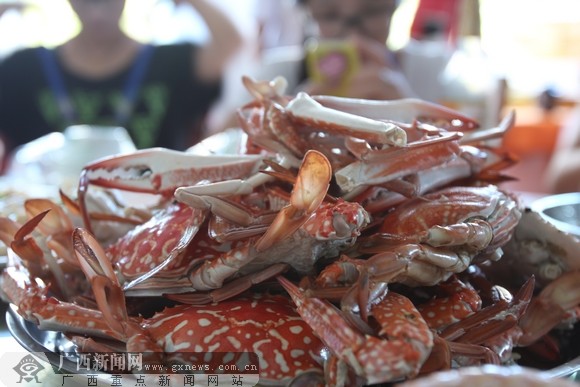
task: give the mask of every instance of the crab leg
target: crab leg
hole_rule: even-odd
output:
[[[461,149],[457,141],[460,137],[457,133],[451,132],[439,138],[416,142],[403,147],[391,148],[384,151],[376,151],[374,157],[354,162],[335,172],[337,183],[344,191],[348,192],[360,186],[377,185],[439,165],[453,159],[459,155]]]
[[[486,129],[475,130],[475,131],[465,133],[464,137],[460,141],[461,144],[471,144],[486,140],[493,139],[501,138],[514,126],[515,122],[515,111],[511,110],[502,120],[497,127]]]
[[[388,101],[371,100],[348,98],[332,96],[313,96],[312,98],[319,103],[329,108],[343,111],[376,120],[386,120],[405,123],[410,123],[417,119],[426,118],[430,120],[444,120],[450,122],[454,129],[461,130],[471,130],[477,128],[479,125],[475,120],[459,112],[440,105],[413,98]]]
[[[199,305],[219,302],[230,299],[251,288],[252,285],[256,285],[285,272],[290,266],[284,263],[276,263],[259,272],[243,276],[225,284],[220,288],[204,293],[199,292],[195,293],[175,294],[165,294],[167,298],[184,304]],[[191,284],[188,279],[187,287],[191,288]]]
[[[363,138],[370,141],[397,146],[404,146],[407,142],[406,132],[401,128],[395,124],[384,122],[347,112],[341,109],[331,108],[324,106],[305,93],[301,92],[286,106],[286,110],[293,119],[330,132],[335,133]]]
[[[62,257],[68,263],[76,267],[76,260],[73,255],[69,240],[72,224],[67,222],[68,218],[62,210],[47,200],[41,199],[30,199],[24,203],[30,219],[20,227],[16,229],[19,225],[6,218],[7,225],[5,233],[9,234],[13,230],[12,238],[5,242],[21,260],[32,275],[44,278],[43,266],[46,264],[63,296],[68,299],[73,296],[74,290],[68,285],[62,268],[52,253],[54,251],[56,256]],[[47,237],[45,243],[39,245],[31,235],[37,227]],[[66,219],[61,218],[63,215]]]
[[[468,178],[475,175],[480,179],[487,181],[491,180],[496,181],[505,177],[499,173],[507,165],[512,165],[512,160],[507,158],[491,165],[486,165],[488,154],[472,146],[460,145],[459,157],[453,157],[437,165],[429,166],[405,176],[379,185],[364,186],[360,185],[341,196],[347,200],[355,200],[359,202],[365,201],[365,209],[372,213],[380,212],[402,202],[407,198],[417,197],[460,179]],[[396,188],[392,183],[403,181],[410,187],[405,191]],[[461,145],[464,136],[458,140]],[[425,162],[419,158],[419,163]],[[405,164],[402,168],[409,168]],[[407,160],[405,155],[404,160]]]
[[[1,218],[2,230],[2,236],[1,240],[15,252],[17,256],[31,264],[38,265],[42,264],[41,258],[44,253],[33,238],[28,237],[34,230],[47,214],[50,210],[47,210],[32,217],[22,225],[20,225],[8,218]]]
[[[520,321],[520,326],[523,333],[517,344],[524,346],[532,344],[562,321],[569,310],[580,304],[580,271],[576,270],[564,274],[546,286],[537,297],[533,299],[530,305]]]
[[[272,180],[270,173],[286,171],[290,167],[295,164],[294,161],[284,157],[280,157],[276,162],[266,159],[261,160],[270,168],[261,171],[244,179],[231,178],[213,182],[205,182],[199,185],[193,185],[178,187],[175,191],[175,197],[179,200],[187,203],[187,195],[194,195],[232,196],[250,194],[256,188]]]
[[[30,282],[30,276],[23,268],[11,266],[3,270],[1,284],[3,292],[11,303],[18,307],[18,313],[25,319],[34,323],[42,330],[64,331],[99,336],[119,337],[115,332],[111,330],[108,324],[103,318],[103,314],[99,311],[83,307],[76,304],[60,301],[53,297],[47,296],[48,290],[41,281]]]
[[[105,252],[98,242],[85,230],[79,228],[74,231],[73,236],[73,245],[81,267],[87,278],[90,282],[96,299],[97,304],[102,311],[109,326],[118,332],[124,332],[123,323],[128,320],[128,316],[125,306],[125,301],[124,296],[111,264],[107,257]]]
[[[299,171],[290,199],[290,203],[281,210],[265,233],[253,244],[247,244],[229,251],[219,259],[207,261],[190,275],[190,279],[194,288],[198,290],[210,290],[220,287],[225,279],[237,273],[239,269],[253,260],[263,251],[297,231],[309,219],[312,214],[321,204],[327,192],[332,173],[330,165],[325,156],[316,151],[309,151],[305,156]]]
[[[459,273],[465,270],[471,263],[472,258],[467,254],[454,252],[450,250],[444,250],[426,245],[416,244],[401,244],[390,250],[376,254],[367,259],[351,259],[334,262],[325,267],[317,280],[320,283],[332,283],[333,278],[343,278],[345,270],[350,270],[353,266],[362,268],[372,274],[372,279],[376,281],[401,283],[411,286],[433,286],[444,280],[448,279],[453,273]]]
[[[73,245],[82,270],[89,281],[99,310],[104,321],[112,332],[110,335],[124,341],[128,339],[145,340],[147,349],[156,348],[155,344],[143,334],[138,320],[130,318],[127,311],[125,297],[110,261],[97,240],[86,229],[78,228],[73,232]]]
[[[151,218],[151,213],[144,209],[130,208],[125,211],[125,214],[121,215],[115,215],[114,213],[100,212],[91,212],[89,216],[91,220],[95,220],[115,222],[121,224],[126,224],[136,226],[141,224]],[[82,217],[80,205],[77,201],[60,190],[59,195],[64,206],[73,216]]]
[[[242,76],[242,82],[249,93],[253,95],[258,100],[269,100],[285,105],[287,102],[285,97],[284,97],[288,84],[287,80],[283,77],[279,76],[270,81],[257,81],[248,76]]]
[[[314,331],[338,358],[353,368],[356,374],[365,378],[369,384],[391,381],[416,374],[430,353],[433,343],[433,336],[426,323],[410,301],[401,295],[389,292],[383,301],[372,308],[372,314],[380,325],[379,337],[361,334],[348,324],[337,309],[326,301],[316,298],[307,298],[294,284],[279,275],[278,280],[292,298],[297,307],[298,312]]]
[[[227,197],[250,194],[258,187],[276,178],[283,179],[294,182],[293,175],[291,178],[286,175],[287,170],[283,167],[287,167],[291,164],[288,159],[283,157],[280,164],[270,164],[271,170],[264,170],[246,179],[233,179],[200,185],[177,188],[174,195],[177,200],[192,207],[209,211],[228,220],[237,224],[247,226],[254,223],[259,220],[253,218],[245,209],[234,203],[226,201],[221,197]]]
[[[517,325],[518,321],[529,305],[533,292],[535,281],[533,277],[526,282],[512,299],[502,298],[495,303],[474,313],[462,320],[446,327],[440,332],[440,336],[446,339],[465,343],[478,344],[489,343],[489,341],[509,331]]]
[[[49,248],[55,252],[56,256],[61,257],[67,262],[76,266],[76,260],[72,252],[72,247],[69,239],[73,229],[73,223],[62,207],[57,205],[51,201],[46,199],[28,199],[25,203],[25,208],[29,216],[33,217],[42,214],[43,219],[38,224],[38,230],[47,238],[46,243]]]
[[[478,345],[452,342],[436,336],[434,338],[434,346],[430,355],[423,365],[420,371],[419,375],[428,374],[438,371],[451,368],[452,364],[452,360],[457,359],[463,362],[467,360],[468,364],[473,364],[474,361],[481,361],[488,364],[500,364],[498,355],[488,348],[483,346]]]
[[[366,210],[372,213],[378,213],[386,210],[398,204],[403,202],[407,199],[417,197],[446,185],[458,179],[467,178],[473,174],[473,166],[466,160],[462,157],[458,157],[425,170],[419,171],[395,180],[391,180],[384,184],[367,186],[360,185],[351,191],[344,194],[342,198],[346,200],[353,200],[362,203]],[[398,185],[403,188],[399,189]]]
[[[376,295],[369,295],[370,279],[372,279],[375,288],[380,284],[386,284],[406,271],[413,271],[406,267],[404,260],[397,260],[384,266],[375,260],[389,259],[386,252],[365,260],[352,259],[345,255],[339,260],[325,267],[315,281],[317,285],[323,288],[333,287],[340,283],[354,284],[348,293],[356,298],[356,302],[362,317],[366,320],[366,310],[378,299]],[[455,276],[451,276],[447,281],[439,284],[437,289],[443,292],[448,297],[436,297],[429,302],[417,307],[431,328],[439,330],[445,326],[462,319],[479,310],[481,306],[481,299],[474,289],[460,281]],[[342,298],[342,304],[344,309],[346,299]],[[369,273],[372,273],[372,278],[367,278]]]
[[[101,315],[100,319],[104,321],[108,327],[109,335],[125,342],[127,351],[134,352],[147,352],[147,359],[153,359],[157,362],[161,361],[161,357],[157,353],[162,351],[160,345],[141,327],[142,319],[129,317],[127,310],[125,297],[110,261],[97,240],[86,229],[78,228],[73,233],[73,243],[77,257],[84,273],[91,285],[96,302]],[[94,351],[101,346],[96,347],[94,342],[82,340],[75,341],[85,350]]]
[[[127,155],[113,156],[98,160],[84,167],[83,176],[87,183],[109,188],[115,188],[135,192],[153,193],[170,196],[177,187],[193,184],[202,181],[218,181],[224,179],[232,179],[251,175],[256,172],[263,157],[259,155],[225,155],[201,156],[161,148],[143,149]]]
[[[160,148],[153,148],[135,152],[131,154],[104,158],[87,165],[81,173],[78,189],[78,196],[81,212],[85,226],[90,230],[90,222],[85,199],[88,188],[91,184],[108,188],[114,188],[128,191],[155,194],[170,197],[174,194],[175,189],[181,186],[204,182],[218,181],[224,179],[233,179],[252,175],[256,173],[263,157],[259,155],[213,156],[201,156]]]

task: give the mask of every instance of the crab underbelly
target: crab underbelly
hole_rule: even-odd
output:
[[[265,251],[258,254],[252,262],[241,269],[239,274],[247,274],[255,272],[276,263],[287,263],[295,269],[299,274],[303,275],[312,274],[314,266],[319,259],[337,257],[344,248],[350,246],[354,242],[354,238],[329,240],[324,240],[313,238],[310,234],[303,230],[299,230],[279,243]]]

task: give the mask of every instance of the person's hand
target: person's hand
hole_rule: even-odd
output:
[[[357,71],[353,75],[350,82],[343,91],[343,94],[348,97],[369,99],[386,100],[413,97],[414,93],[404,75],[398,68],[397,64],[393,62],[392,58],[393,54],[387,50],[386,46],[357,35],[350,38],[349,39],[355,47],[359,55],[360,65]],[[307,82],[303,90],[312,95],[321,94],[331,94],[331,92],[336,86],[335,84]]]
[[[194,50],[193,63],[194,63],[193,70],[198,77],[205,81],[213,81],[220,80],[223,76],[225,69],[227,63],[242,46],[243,42],[242,35],[225,9],[214,1],[210,0],[173,0],[176,5],[187,3],[193,6],[204,21],[209,30],[211,38],[207,43],[202,45],[196,50]]]

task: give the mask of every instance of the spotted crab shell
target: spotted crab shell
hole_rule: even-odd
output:
[[[166,309],[145,322],[144,328],[158,343],[162,343],[162,348],[165,353],[176,352],[188,353],[201,352],[207,356],[219,356],[225,353],[233,354],[245,352],[253,352],[259,357],[260,381],[271,380],[285,384],[304,374],[311,373],[322,375],[322,361],[326,348],[314,334],[308,324],[302,320],[287,297],[281,296],[271,296],[261,298],[228,300],[204,306],[180,305]],[[212,359],[219,364],[222,359]]]

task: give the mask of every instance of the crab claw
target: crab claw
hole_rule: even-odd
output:
[[[109,327],[123,337],[128,336],[127,327],[127,323],[129,320],[125,304],[125,298],[112,266],[104,250],[92,235],[86,230],[78,228],[73,231],[73,246],[81,267],[87,278],[91,283],[96,302],[103,315],[103,317]]]
[[[383,151],[377,151],[374,156],[354,162],[336,171],[335,175],[337,184],[343,191],[348,192],[360,186],[379,185],[409,175],[423,171],[433,166],[442,165],[446,162],[455,159],[460,153],[461,149],[458,144],[459,134],[454,132],[449,132],[437,138],[414,142],[404,147],[389,148]]]
[[[21,258],[30,262],[39,262],[39,260],[43,255],[42,249],[38,245],[33,238],[27,238],[36,228],[49,212],[49,210],[45,210],[44,212],[38,213],[21,226],[7,218],[3,218],[2,223],[6,225],[3,226],[3,232],[6,235],[2,237],[8,247],[9,245],[15,253]]]
[[[343,317],[339,310],[326,301],[316,298],[305,297],[298,287],[280,275],[278,280],[292,298],[300,315],[312,328],[315,333],[330,349],[334,355],[354,369],[355,373],[371,384],[396,380],[403,377],[416,375],[431,351],[433,344],[433,336],[427,324],[409,300],[401,295],[391,292],[378,304],[372,308],[373,315],[380,327],[379,337],[362,334],[351,327]]]
[[[79,205],[85,227],[91,232],[91,227],[85,199],[89,184],[110,188],[114,188],[129,191],[162,195],[166,197],[172,196],[177,188],[202,182],[212,182],[224,179],[234,179],[256,174],[262,160],[262,155],[229,155],[201,156],[160,148],[152,148],[125,155],[107,157],[86,165],[81,173],[78,188]]]
[[[328,108],[335,109],[376,120],[385,120],[406,123],[412,123],[415,119],[442,120],[449,122],[454,130],[472,130],[479,127],[479,123],[475,120],[455,110],[433,103],[413,98],[386,101],[358,99],[330,96],[313,96],[314,100]]]
[[[47,199],[28,199],[25,203],[25,207],[28,214],[33,220],[38,215],[42,221],[38,223],[38,229],[46,238],[46,242],[48,247],[55,252],[56,256],[61,257],[69,263],[76,265],[76,260],[73,255],[71,250],[70,235],[73,229],[73,223],[62,207]]]
[[[320,152],[311,150],[306,153],[300,168],[290,199],[290,204],[283,208],[278,214],[264,235],[260,238],[255,247],[259,251],[263,251],[282,238],[286,235],[290,235],[309,219],[310,215],[319,207],[327,193],[330,181],[332,177],[332,169],[330,163],[326,157]]]
[[[83,178],[86,183],[104,187],[121,189],[129,191],[159,194],[170,196],[178,186],[191,185],[203,181],[215,181],[219,179],[232,179],[247,176],[256,172],[262,159],[260,155],[230,155],[202,156],[161,148],[143,149],[130,154],[103,158],[85,166],[83,170]]]
[[[518,342],[519,345],[524,346],[529,345],[533,343],[548,332],[562,321],[568,311],[580,304],[580,270],[569,272],[564,274],[549,284],[540,292],[539,296],[533,299],[519,323],[523,333]]]
[[[260,100],[264,99],[273,101],[284,104],[288,102],[284,98],[288,84],[287,80],[283,77],[279,76],[270,81],[257,81],[248,76],[242,76],[242,82],[246,88],[256,99]]]

